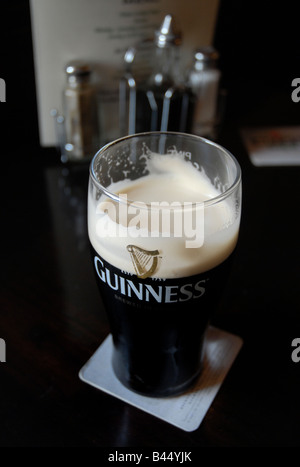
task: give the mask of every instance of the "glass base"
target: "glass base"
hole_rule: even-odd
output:
[[[157,382],[152,385],[146,382],[136,374],[129,372],[128,368],[124,368],[118,357],[118,353],[114,348],[112,359],[112,367],[115,375],[120,382],[127,388],[140,395],[151,397],[160,398],[160,397],[177,396],[185,392],[195,384],[199,377],[202,370],[202,364],[198,365],[198,370],[189,378],[179,384],[175,384],[167,381]]]

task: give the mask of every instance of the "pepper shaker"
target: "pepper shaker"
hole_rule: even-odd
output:
[[[68,63],[65,68],[67,80],[63,95],[65,130],[66,141],[65,142],[65,152],[68,161],[80,161],[91,157],[96,151],[98,147],[99,135],[98,115],[97,106],[97,92],[96,87],[92,81],[92,70],[90,65],[86,62],[77,60]]]

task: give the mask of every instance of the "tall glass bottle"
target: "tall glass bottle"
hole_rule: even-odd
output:
[[[175,28],[173,15],[167,15],[164,19],[160,28],[155,33],[153,41],[153,56],[151,62],[153,65],[151,73],[142,80],[135,79],[137,75],[133,72],[129,74],[127,80],[129,91],[129,133],[148,131],[174,131],[189,132],[191,128],[193,113],[193,95],[190,89],[185,85],[180,77],[180,68],[179,57],[181,41],[181,35]],[[127,53],[127,57],[134,65],[135,56]]]

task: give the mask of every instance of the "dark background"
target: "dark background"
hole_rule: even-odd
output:
[[[0,105],[1,266],[0,336],[7,341],[7,362],[0,365],[0,446],[7,446],[217,446],[299,446],[299,383],[300,366],[291,361],[291,341],[300,335],[299,300],[299,245],[298,210],[299,167],[256,168],[251,165],[238,131],[245,125],[264,126],[300,123],[300,105],[291,101],[291,81],[300,75],[299,1],[221,1],[214,43],[220,54],[220,66],[228,96],[221,141],[241,162],[243,173],[243,217],[235,267],[214,324],[242,336],[245,345],[199,430],[191,434],[184,433],[145,414],[79,382],[78,371],[97,348],[108,332],[103,310],[99,310],[98,297],[87,252],[84,210],[86,203],[86,174],[75,173],[75,185],[71,186],[72,197],[64,197],[57,184],[71,181],[62,177],[59,156],[54,148],[39,148],[29,5],[27,0],[0,0],[0,75],[7,83],[7,102]],[[79,238],[74,235],[74,221],[82,221]]]

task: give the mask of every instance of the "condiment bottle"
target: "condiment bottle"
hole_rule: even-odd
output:
[[[97,107],[97,89],[95,85],[92,81],[92,70],[90,65],[86,62],[77,60],[71,62],[66,65],[65,69],[67,80],[63,97],[64,111],[65,133],[66,137],[65,146],[65,152],[68,161],[79,161],[92,157],[98,148],[99,136],[98,114]]]
[[[198,135],[208,137],[214,137],[215,133],[215,128],[217,123],[217,111],[219,91],[219,85],[221,76],[221,72],[217,67],[218,52],[212,47],[209,46],[196,49],[194,56],[194,61],[188,73],[188,78],[187,80],[196,97],[193,126],[192,127],[192,132]]]

